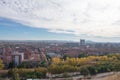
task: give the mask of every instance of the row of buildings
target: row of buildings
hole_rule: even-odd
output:
[[[34,50],[35,51],[28,49],[25,48],[25,49],[17,47],[13,49],[14,48],[8,47],[4,47],[6,48],[1,48],[1,52],[0,57],[3,61],[4,64],[9,65],[10,62],[14,61],[16,65],[18,65],[22,63],[22,62],[29,61],[39,61],[46,60],[46,56],[45,55],[39,48]]]

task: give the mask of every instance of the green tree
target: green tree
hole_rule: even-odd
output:
[[[91,65],[89,65],[87,66],[89,71],[90,75],[94,75],[97,74],[98,71],[96,67]]]
[[[8,69],[11,68],[15,68],[15,62],[13,61],[9,63]]]
[[[86,65],[80,67],[80,71],[81,75],[84,75],[85,77],[89,75],[90,74],[88,69]]]
[[[80,58],[87,57],[86,53],[80,53],[78,56],[78,58]]]
[[[68,56],[65,54],[63,56],[64,61],[65,60],[66,60]]]
[[[47,63],[44,59],[40,64],[41,67],[46,67],[47,65]]]

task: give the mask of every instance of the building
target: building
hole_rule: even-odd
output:
[[[24,53],[15,52],[12,54],[12,58],[16,65],[17,65],[21,64],[24,59]]]
[[[84,39],[80,39],[80,47],[85,47],[86,44]]]

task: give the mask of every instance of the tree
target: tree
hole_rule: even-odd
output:
[[[23,62],[17,67],[22,68],[27,68],[27,63],[25,62]]]
[[[116,62],[114,62],[114,66],[112,67],[114,67],[114,71],[120,71],[120,61]]]
[[[4,65],[1,59],[0,62],[0,69],[3,69],[4,67]]]
[[[47,63],[44,59],[40,64],[41,67],[46,67],[47,65]]]
[[[55,58],[52,58],[52,63],[55,64],[60,64],[61,63],[61,59],[57,57],[53,57]]]
[[[85,66],[81,66],[80,71],[80,73],[86,77],[87,76],[90,74],[88,68],[84,65]]]
[[[8,69],[11,68],[15,68],[15,62],[13,61],[9,63]]]
[[[53,74],[59,74],[64,72],[64,70],[62,70],[62,66],[57,65],[53,64],[48,67],[48,71]]]
[[[47,68],[41,67],[37,68],[36,67],[35,71],[37,78],[45,78],[46,76],[47,71],[48,72]]]
[[[98,71],[97,70],[95,66],[89,65],[87,66],[89,71],[90,75],[94,75],[97,74]]]
[[[16,68],[12,69],[11,68],[8,72],[9,77],[12,77],[12,80],[20,80],[19,73],[18,74],[18,69]]]
[[[67,55],[65,53],[63,56],[64,61],[65,60],[67,59]]]
[[[14,73],[14,80],[20,80],[19,75],[18,73]]]
[[[84,53],[80,53],[78,56],[79,58],[86,57],[88,56]]]

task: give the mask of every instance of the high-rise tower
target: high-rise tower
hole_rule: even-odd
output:
[[[85,45],[85,40],[84,39],[80,39],[80,47],[84,47]]]

